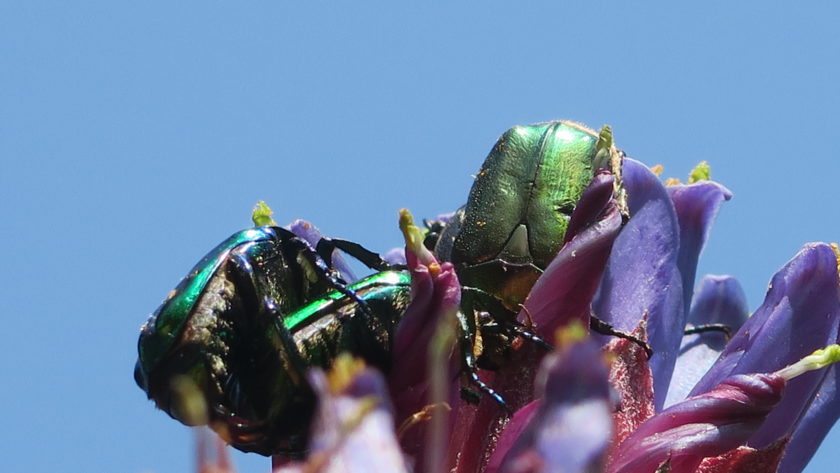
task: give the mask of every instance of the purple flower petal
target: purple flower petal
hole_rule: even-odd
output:
[[[752,374],[731,376],[707,393],[687,399],[666,409],[643,424],[618,447],[611,459],[607,473],[630,473],[655,471],[662,464],[668,462],[672,473],[693,473],[704,458],[717,456],[743,445],[765,420],[766,416],[781,399],[786,383],[784,378],[776,374]]]
[[[502,457],[499,471],[508,472],[547,471],[590,471],[603,464],[603,457],[610,440],[613,409],[605,364],[597,362],[602,358],[599,346],[590,340],[574,342],[545,358],[537,379],[537,397],[543,397],[542,402],[530,404],[516,414],[503,433],[502,438],[488,464],[487,472],[493,472]],[[504,437],[514,435],[521,429],[521,433],[509,450],[505,448],[510,442]],[[523,430],[522,425],[528,421],[527,425]]]
[[[706,241],[714,218],[723,202],[731,199],[732,194],[727,188],[713,181],[702,181],[693,184],[669,186],[667,190],[673,202],[677,216],[680,229],[680,244],[678,260],[678,266],[682,275],[685,310],[688,311],[692,297],[699,255]]]
[[[691,325],[698,326],[709,324],[722,324],[727,326],[734,334],[748,318],[748,309],[744,292],[737,280],[729,276],[715,276],[707,275],[701,282],[694,298],[688,320]],[[683,337],[682,342],[665,404],[666,407],[685,398],[691,390],[718,358],[727,341],[725,334],[721,332],[708,332],[699,334],[687,335]]]
[[[319,229],[309,222],[301,219],[296,219],[285,227],[293,232],[298,237],[308,242],[314,249],[323,236]],[[334,250],[332,257],[332,265],[341,275],[346,282],[355,282],[357,278],[344,258],[340,251]]]
[[[685,322],[681,276],[677,265],[680,233],[675,210],[667,192],[658,179],[645,165],[630,159],[624,159],[623,173],[631,217],[616,240],[600,287],[592,305],[594,314],[617,329],[629,333],[636,329],[644,316],[648,318],[647,335],[653,354],[650,363],[654,378],[655,404],[658,410],[664,404]],[[599,336],[604,344],[610,340]]]
[[[707,324],[722,324],[728,326],[734,334],[748,318],[749,313],[745,294],[740,284],[735,278],[728,276],[707,275],[700,282],[688,316],[688,322],[695,326]]]
[[[817,349],[836,342],[840,318],[840,288],[835,254],[827,244],[813,243],[807,245],[774,276],[763,304],[741,328],[727,345],[718,360],[693,389],[691,395],[707,392],[718,380],[736,374],[755,372],[771,372],[797,361]],[[748,443],[754,447],[764,447],[790,433],[807,408],[827,370],[821,370],[803,375],[791,381],[783,401],[769,417],[767,422]]]
[[[834,365],[828,369],[818,392],[815,396],[809,408],[796,427],[786,450],[779,469],[779,473],[798,473],[803,470],[819,447],[823,440],[840,416],[840,395],[837,384],[840,373],[840,366]]]
[[[392,265],[403,265],[407,264],[406,262],[405,251],[403,247],[396,247],[388,251],[382,256],[383,260]]]

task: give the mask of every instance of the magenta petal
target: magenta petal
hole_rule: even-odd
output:
[[[697,262],[701,251],[707,239],[713,221],[722,203],[731,199],[732,193],[727,188],[713,181],[703,181],[692,184],[669,186],[667,190],[673,202],[677,216],[680,229],[680,244],[678,260],[678,266],[682,275],[683,287],[683,297],[686,311],[689,309],[695,282]]]
[[[443,263],[435,276],[431,275],[427,267],[421,266],[412,270],[412,300],[397,328],[394,338],[392,356],[395,369],[405,362],[413,364],[425,360],[424,355],[442,317],[453,316],[458,309],[460,302],[460,285],[451,263]],[[424,373],[412,373],[419,379],[423,378]]]
[[[668,193],[657,177],[644,164],[625,158],[623,171],[631,217],[616,240],[600,287],[592,305],[594,314],[617,329],[629,333],[636,329],[643,316],[647,316],[648,341],[653,351],[650,364],[654,379],[655,405],[659,410],[664,403],[685,323],[681,278],[677,263],[679,251],[679,230],[676,213]],[[609,342],[608,338],[600,337],[603,343]]]
[[[429,259],[429,266],[421,264],[419,258],[411,251],[407,251],[407,258],[412,280],[412,300],[395,331],[392,347],[392,364],[388,379],[389,387],[395,407],[395,416],[399,425],[429,405],[431,382],[433,375],[450,383],[445,401],[452,405],[457,395],[458,378],[455,374],[458,367],[458,358],[454,356],[442,366],[430,365],[429,348],[438,329],[444,320],[450,318],[451,326],[455,328],[461,289],[453,266],[449,263],[438,264],[430,253],[423,256]],[[415,458],[420,469],[427,459],[423,451],[426,428],[431,424],[422,423],[411,428],[401,438],[401,443],[407,453]]]
[[[737,280],[729,276],[715,276],[707,275],[701,282],[694,298],[688,320],[691,325],[696,326],[707,324],[722,324],[727,326],[734,334],[748,318],[748,308],[743,290]],[[725,334],[721,332],[707,332],[702,334],[684,335],[665,404],[666,407],[687,397],[690,391],[716,361],[727,342]]]
[[[296,219],[286,227],[300,238],[308,242],[314,249],[323,236],[319,229],[309,222],[301,219]],[[332,266],[341,274],[343,279],[347,282],[354,282],[357,278],[339,250],[334,250],[332,257]]]
[[[624,473],[651,472],[664,462],[669,461],[672,473],[693,473],[704,457],[718,456],[743,445],[765,420],[767,415],[780,400],[785,388],[784,378],[775,375],[753,374],[730,377],[705,394],[687,399],[666,409],[643,424],[618,447],[611,460],[607,473]]]
[[[507,454],[519,440],[521,436],[535,417],[540,411],[539,406],[543,402],[539,399],[528,404],[516,411],[505,427],[498,441],[485,470],[485,473],[496,473],[500,468],[502,462]]]
[[[516,415],[506,428],[505,433],[510,429],[519,430],[526,421],[530,421],[507,452],[502,449],[507,444],[500,444],[490,461],[490,465],[496,464],[499,456],[504,455],[499,472],[547,471],[592,471],[603,464],[603,459],[611,434],[613,409],[605,364],[599,362],[601,354],[597,345],[590,340],[584,340],[563,348],[545,358],[537,379],[537,392],[542,401],[538,406],[534,403],[528,405]]]
[[[590,211],[585,214],[581,212],[573,216],[570,226],[576,234],[561,250],[534,285],[525,304],[526,311],[519,313],[519,320],[534,322],[537,334],[547,340],[552,339],[556,330],[576,320],[588,327],[590,312],[589,308],[593,295],[599,284],[614,241],[621,228],[621,217],[614,201],[609,198],[612,191],[612,177],[601,173],[586,190],[581,201]],[[585,221],[587,226],[581,225],[579,221]],[[597,220],[590,217],[594,214]]]
[[[594,177],[584,190],[571,216],[564,238],[564,244],[567,243],[585,228],[596,222],[608,208],[613,197],[615,177],[612,173],[601,169]]]
[[[692,391],[693,395],[709,390],[717,380],[735,374],[753,372],[772,372],[797,361],[814,351],[836,341],[840,319],[840,281],[838,277],[836,257],[832,249],[826,244],[813,243],[807,245],[773,277],[770,288],[763,304],[741,328],[727,345],[718,360]],[[784,399],[769,417],[768,421],[750,441],[750,446],[763,447],[790,433],[807,408],[828,370],[819,370],[798,377],[791,381]]]
[[[389,378],[389,388],[397,403],[397,418],[401,420],[423,408],[428,401],[425,391],[428,386],[429,376],[431,368],[428,364],[428,348],[442,318],[447,317],[455,317],[460,303],[460,286],[453,267],[450,263],[443,263],[434,277],[426,266],[419,265],[412,269],[412,300],[395,332],[392,351],[392,366]],[[409,262],[417,259],[409,257]]]

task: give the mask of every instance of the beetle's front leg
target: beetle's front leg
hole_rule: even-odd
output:
[[[328,266],[332,267],[332,254],[334,250],[338,249],[360,261],[369,268],[378,271],[404,270],[407,267],[403,265],[393,265],[385,261],[379,254],[368,249],[358,243],[346,240],[323,237],[316,245],[316,251],[321,258],[325,261]]]

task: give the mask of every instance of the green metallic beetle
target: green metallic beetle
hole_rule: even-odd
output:
[[[207,423],[237,449],[265,454],[302,452],[305,447],[314,398],[304,374],[310,367],[327,367],[339,352],[349,352],[386,371],[389,365],[390,334],[410,301],[410,278],[405,271],[382,271],[349,286],[333,275],[328,265],[308,244],[281,227],[259,227],[236,233],[205,256],[142,327],[138,345],[139,357],[135,370],[135,381],[160,408],[186,425]],[[188,384],[197,396],[185,396],[179,387]],[[195,414],[195,397],[202,408]]]
[[[475,179],[465,206],[458,210],[440,232],[435,244],[435,252],[439,259],[453,262],[463,287],[462,306],[471,333],[484,332],[484,352],[475,354],[481,366],[494,367],[493,357],[503,356],[513,337],[529,334],[515,324],[515,316],[535,282],[562,247],[571,215],[584,190],[599,169],[608,169],[616,175],[616,190],[621,193],[620,171],[623,154],[613,146],[611,130],[606,126],[598,133],[574,122],[554,121],[511,128],[501,136],[485,160]],[[525,336],[542,344],[548,345],[532,336]]]
[[[479,170],[465,206],[458,211],[439,237],[435,251],[438,257],[455,264],[462,284],[483,289],[497,297],[510,307],[516,307],[523,302],[534,282],[555,256],[562,246],[570,217],[582,193],[600,167],[620,172],[620,154],[612,145],[611,134],[607,126],[600,134],[573,122],[556,121],[512,128],[501,136]]]

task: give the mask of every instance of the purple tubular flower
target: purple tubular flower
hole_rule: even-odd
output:
[[[709,391],[719,380],[733,375],[754,372],[770,372],[792,363],[817,349],[836,342],[840,317],[840,284],[835,253],[828,244],[813,243],[807,245],[774,276],[764,302],[728,343],[717,361],[691,392],[692,396]],[[769,417],[767,422],[749,441],[750,446],[763,447],[791,433],[816,393],[827,370],[804,374],[791,382],[784,399]]]
[[[688,317],[689,324],[696,326],[708,324],[721,324],[727,326],[734,334],[748,318],[748,308],[744,292],[737,280],[729,276],[717,276],[707,275],[700,283],[692,303],[692,307]],[[670,384],[665,405],[666,407],[685,398],[694,386],[718,358],[727,341],[724,332],[712,331],[684,336],[674,370],[674,376]]]
[[[726,379],[709,392],[685,400],[666,409],[643,424],[621,444],[611,457],[607,473],[631,473],[652,472],[667,462],[671,473],[693,473],[705,457],[715,457],[743,445],[764,421],[770,411],[780,400],[786,384],[785,378],[774,373],[767,374],[737,375]]]
[[[722,203],[731,199],[732,193],[727,188],[713,181],[703,181],[692,184],[670,186],[666,188],[674,205],[680,229],[680,241],[678,261],[678,266],[682,276],[684,305],[687,312],[691,302],[699,256],[706,241],[713,221]]]
[[[309,222],[301,219],[296,219],[285,227],[300,238],[307,241],[314,249],[323,236],[319,229]],[[344,258],[338,250],[334,250],[332,257],[332,265],[339,272],[346,282],[354,282],[357,278]]]
[[[647,317],[647,339],[653,351],[650,363],[654,381],[655,405],[658,411],[664,404],[685,322],[682,282],[678,264],[680,233],[675,210],[668,193],[657,177],[644,165],[634,160],[624,159],[623,174],[631,217],[616,240],[600,287],[592,304],[594,314],[617,329],[629,333],[635,331],[643,317]],[[601,336],[603,344],[610,340]]]
[[[505,429],[495,451],[488,464],[486,472],[586,471],[598,471],[602,467],[612,428],[612,405],[606,365],[597,361],[602,358],[599,346],[590,339],[570,343],[544,359],[537,378],[537,397],[543,400],[533,402],[516,413]]]
[[[610,173],[599,173],[584,192],[570,222],[567,242],[534,285],[525,303],[526,310],[519,313],[519,321],[533,323],[539,336],[551,340],[557,329],[575,321],[588,326],[590,313],[589,306],[600,281],[613,244],[621,229],[621,217],[615,202],[611,197],[614,178]]]

